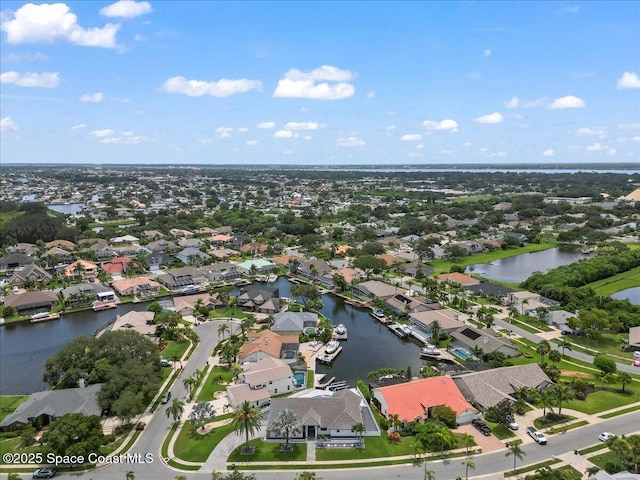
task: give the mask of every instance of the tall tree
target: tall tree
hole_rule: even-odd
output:
[[[252,406],[248,401],[245,401],[236,409],[233,421],[234,430],[239,434],[245,433],[246,439],[245,445],[242,450],[243,453],[248,454],[252,453],[249,444],[249,435],[252,434],[260,429],[262,422],[262,412]]]
[[[551,348],[549,343],[547,340],[543,340],[538,343],[538,344],[536,348],[536,352],[540,355],[541,359],[540,360],[540,365],[544,365],[544,357],[550,352]]]
[[[356,437],[358,438],[358,442],[361,446],[362,444],[362,436],[366,430],[364,424],[360,422],[353,425],[351,431],[356,434]]]
[[[189,419],[192,425],[199,425],[199,428],[203,428],[208,420],[215,418],[216,411],[211,404],[205,401],[201,401],[194,406],[192,411],[189,415]]]
[[[165,410],[167,417],[172,417],[174,422],[178,421],[181,417],[184,411],[184,402],[176,398],[174,398],[170,406],[168,406]]]
[[[562,404],[575,398],[575,392],[570,386],[559,384],[555,384],[551,389],[551,393],[553,400],[555,404],[558,408],[558,413],[561,417]]]
[[[285,437],[285,445],[284,450],[289,451],[289,441],[291,437],[300,434],[302,431],[302,426],[295,413],[291,410],[286,408],[279,412],[272,426],[273,430],[279,435]]]
[[[526,454],[520,447],[520,445],[514,442],[508,445],[508,450],[505,455],[506,457],[513,456],[513,472],[517,471],[516,470],[516,462],[519,458],[521,461]]]

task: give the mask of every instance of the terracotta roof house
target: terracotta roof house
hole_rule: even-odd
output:
[[[145,311],[143,312],[131,311],[123,315],[117,315],[115,321],[110,328],[111,331],[128,330],[136,331],[142,335],[154,335],[156,330],[156,325],[153,324],[154,312],[149,312]]]
[[[387,265],[388,266],[390,267],[397,264],[401,264],[406,263],[406,259],[388,254],[384,253],[386,254],[381,254],[376,257],[383,259]]]
[[[297,312],[287,311],[285,312],[280,312],[273,317],[273,324],[270,329],[271,330],[281,335],[297,335],[311,331],[315,333],[318,321],[318,314],[307,312]]]
[[[215,249],[210,249],[207,253],[216,258],[220,260],[228,259],[232,257],[240,257],[241,255],[239,251],[227,248],[217,248]]]
[[[353,249],[353,247],[349,245],[337,245],[334,250],[334,254],[343,257],[347,256],[349,250]]]
[[[456,412],[456,419],[458,424],[468,424],[477,416],[478,412],[465,398],[451,378],[447,377],[431,377],[375,389],[372,393],[375,400],[379,403],[381,412],[385,417],[389,418],[397,414],[402,422],[423,421],[432,417],[433,408],[440,406],[447,406]]]
[[[64,272],[64,276],[68,278],[80,278],[86,280],[92,280],[97,278],[99,271],[98,265],[93,262],[86,260],[81,259],[76,261],[65,267]]]
[[[72,250],[75,248],[75,244],[72,242],[67,240],[57,239],[59,240],[54,240],[46,243],[45,246],[46,250],[54,247],[58,247],[67,250]]]
[[[352,285],[351,290],[353,294],[362,298],[372,299],[373,298],[387,299],[398,293],[397,287],[375,280],[368,281]]]
[[[26,284],[30,283],[39,286],[48,284],[53,278],[47,271],[36,264],[30,264],[19,270],[14,271],[13,275],[9,278],[8,285],[24,288]]]
[[[295,335],[283,336],[269,330],[264,330],[259,333],[249,333],[247,341],[241,347],[239,354],[239,363],[252,362],[257,362],[265,358],[274,358],[283,360],[286,363],[293,363],[297,361],[299,344],[298,336]]]
[[[502,338],[494,337],[492,329],[484,329],[480,330],[472,326],[468,325],[450,333],[454,341],[449,344],[448,348],[455,351],[456,348],[462,348],[471,354],[477,347],[481,348],[484,355],[500,352],[504,354],[508,357],[514,357],[520,354],[520,350],[509,341]]]
[[[291,263],[295,260],[297,260],[299,264],[301,262],[305,259],[304,258],[299,256],[293,255],[283,255],[281,256],[277,256],[272,258],[272,261],[277,264],[281,266],[283,266],[289,268]]]
[[[522,387],[540,389],[545,388],[553,383],[538,364],[532,363],[522,365],[497,368],[455,376],[453,380],[463,394],[479,409],[485,410],[505,399],[516,401],[515,393]]]
[[[49,309],[54,305],[58,303],[58,296],[52,291],[31,291],[23,293],[10,295],[5,296],[4,305],[13,307],[20,312],[25,311],[38,309],[43,307]]]
[[[226,243],[230,242],[233,238],[231,235],[221,234],[217,234],[210,237],[209,240],[211,244],[217,244]]]
[[[157,282],[151,280],[147,277],[134,277],[136,278],[124,279],[113,282],[112,286],[117,293],[122,296],[135,296],[139,295],[144,296],[150,296],[160,291],[161,285]]]
[[[251,242],[245,244],[241,246],[239,250],[243,253],[247,253],[253,255],[257,255],[263,253],[268,249],[268,245],[263,243],[255,242]]]
[[[454,284],[458,284],[464,286],[476,285],[480,283],[480,280],[473,277],[456,272],[441,274],[437,277],[438,280]]]
[[[273,425],[280,412],[285,409],[293,411],[302,426],[301,434],[291,439],[314,439],[321,435],[325,436],[329,439],[356,439],[358,435],[351,430],[354,425],[361,423],[366,427],[363,436],[379,436],[380,432],[365,399],[354,391],[346,389],[318,398],[272,398],[267,420],[266,433],[267,440],[278,440],[283,438],[274,431]]]
[[[85,415],[101,415],[102,409],[99,405],[98,396],[102,384],[94,384],[86,387],[55,390],[47,390],[31,394],[27,400],[21,404],[0,423],[0,430],[5,431],[17,430],[31,424],[41,427],[47,425],[66,414],[75,413],[81,413]]]
[[[128,257],[118,257],[111,259],[108,263],[103,263],[101,267],[105,272],[111,275],[119,275],[126,271],[129,266],[132,262]]]
[[[227,388],[227,395],[232,406],[236,407],[246,400],[253,404],[251,406],[262,406],[267,404],[272,395],[279,395],[285,393],[295,391],[297,384],[290,366],[278,359],[274,358],[265,358],[255,363],[251,363],[245,371],[238,376],[239,380],[243,383],[233,386]]]

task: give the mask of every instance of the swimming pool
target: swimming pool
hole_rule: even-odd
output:
[[[471,354],[463,348],[459,347],[456,347],[453,351],[454,354],[460,358],[464,360],[469,360],[475,357]]]
[[[305,385],[305,381],[306,375],[304,372],[295,372],[294,375],[294,377],[296,381],[298,387],[302,387]]]

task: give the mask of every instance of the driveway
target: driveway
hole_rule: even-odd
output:
[[[459,426],[455,431],[455,433],[467,433],[473,436],[477,445],[482,448],[482,453],[486,453],[506,448],[504,442],[493,435],[485,436],[470,424]]]

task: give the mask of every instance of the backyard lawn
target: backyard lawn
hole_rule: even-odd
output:
[[[15,410],[22,402],[26,401],[30,397],[26,396],[11,396],[8,395],[4,396],[0,396],[0,422],[7,416]]]
[[[249,442],[251,446],[256,447],[253,455],[241,455],[240,453],[242,446],[236,448],[231,454],[228,459],[229,462],[264,462],[268,461],[289,462],[306,462],[307,448],[307,443],[290,443],[294,450],[290,452],[282,452],[281,447],[285,442],[280,443],[264,442],[260,439],[254,439]]]
[[[184,353],[190,345],[190,340],[184,339],[179,342],[173,341],[168,341],[166,347],[160,352],[160,356],[165,359],[169,360],[173,360],[175,358],[181,358]]]

